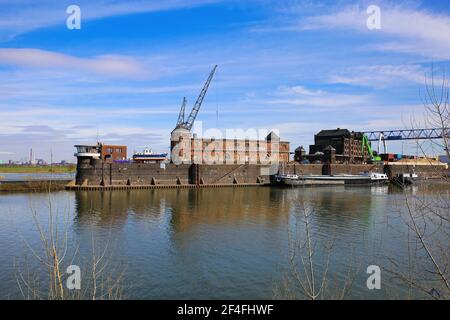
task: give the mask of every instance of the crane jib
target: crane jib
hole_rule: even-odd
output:
[[[216,64],[210,73],[198,97],[196,102],[193,107],[188,117],[187,121],[184,121],[184,116],[185,100],[183,100],[183,104],[180,113],[177,124],[177,126],[180,126],[190,131],[196,118],[203,101],[205,97],[210,84],[216,70],[218,66]]]

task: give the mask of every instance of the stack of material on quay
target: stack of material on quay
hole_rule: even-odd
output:
[[[446,168],[447,169],[448,168],[448,164],[439,161],[439,160],[431,158],[418,158],[416,159],[403,159],[393,162],[389,162],[389,165],[402,165],[423,166],[441,166]]]

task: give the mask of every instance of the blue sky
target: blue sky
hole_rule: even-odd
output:
[[[150,146],[156,151],[168,151],[170,130],[174,127],[183,96],[188,97],[188,107],[192,106],[212,66],[218,64],[219,68],[197,119],[204,128],[278,129],[282,138],[291,141],[291,148],[312,143],[314,133],[327,128],[348,128],[352,130],[398,129],[409,126],[412,117],[421,122],[423,111],[421,95],[424,85],[424,77],[433,62],[437,69],[447,68],[450,57],[450,3],[446,1],[289,1],[264,0],[236,1],[205,0],[101,1],[0,0],[0,160],[22,159],[32,147],[37,157],[48,159],[52,149],[55,160],[73,160],[74,143],[96,143],[98,133],[100,141],[128,145],[129,153],[143,146]],[[67,30],[66,25],[66,7],[75,3],[81,7],[81,30]],[[381,29],[369,30],[366,26],[367,6],[377,4],[381,10]],[[387,147],[394,152],[401,152],[398,142]],[[414,152],[410,144],[403,144],[404,152]]]

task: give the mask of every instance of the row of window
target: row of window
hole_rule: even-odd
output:
[[[115,152],[116,153],[121,153],[125,151],[121,148],[113,148],[109,147],[107,148],[106,149],[106,153],[111,154]]]

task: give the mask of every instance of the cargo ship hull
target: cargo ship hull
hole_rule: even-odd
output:
[[[305,175],[301,176],[283,175],[275,175],[272,179],[272,183],[276,185],[285,186],[293,186],[316,185],[365,185],[384,184],[388,183],[388,179],[382,178],[377,179],[367,175]]]

